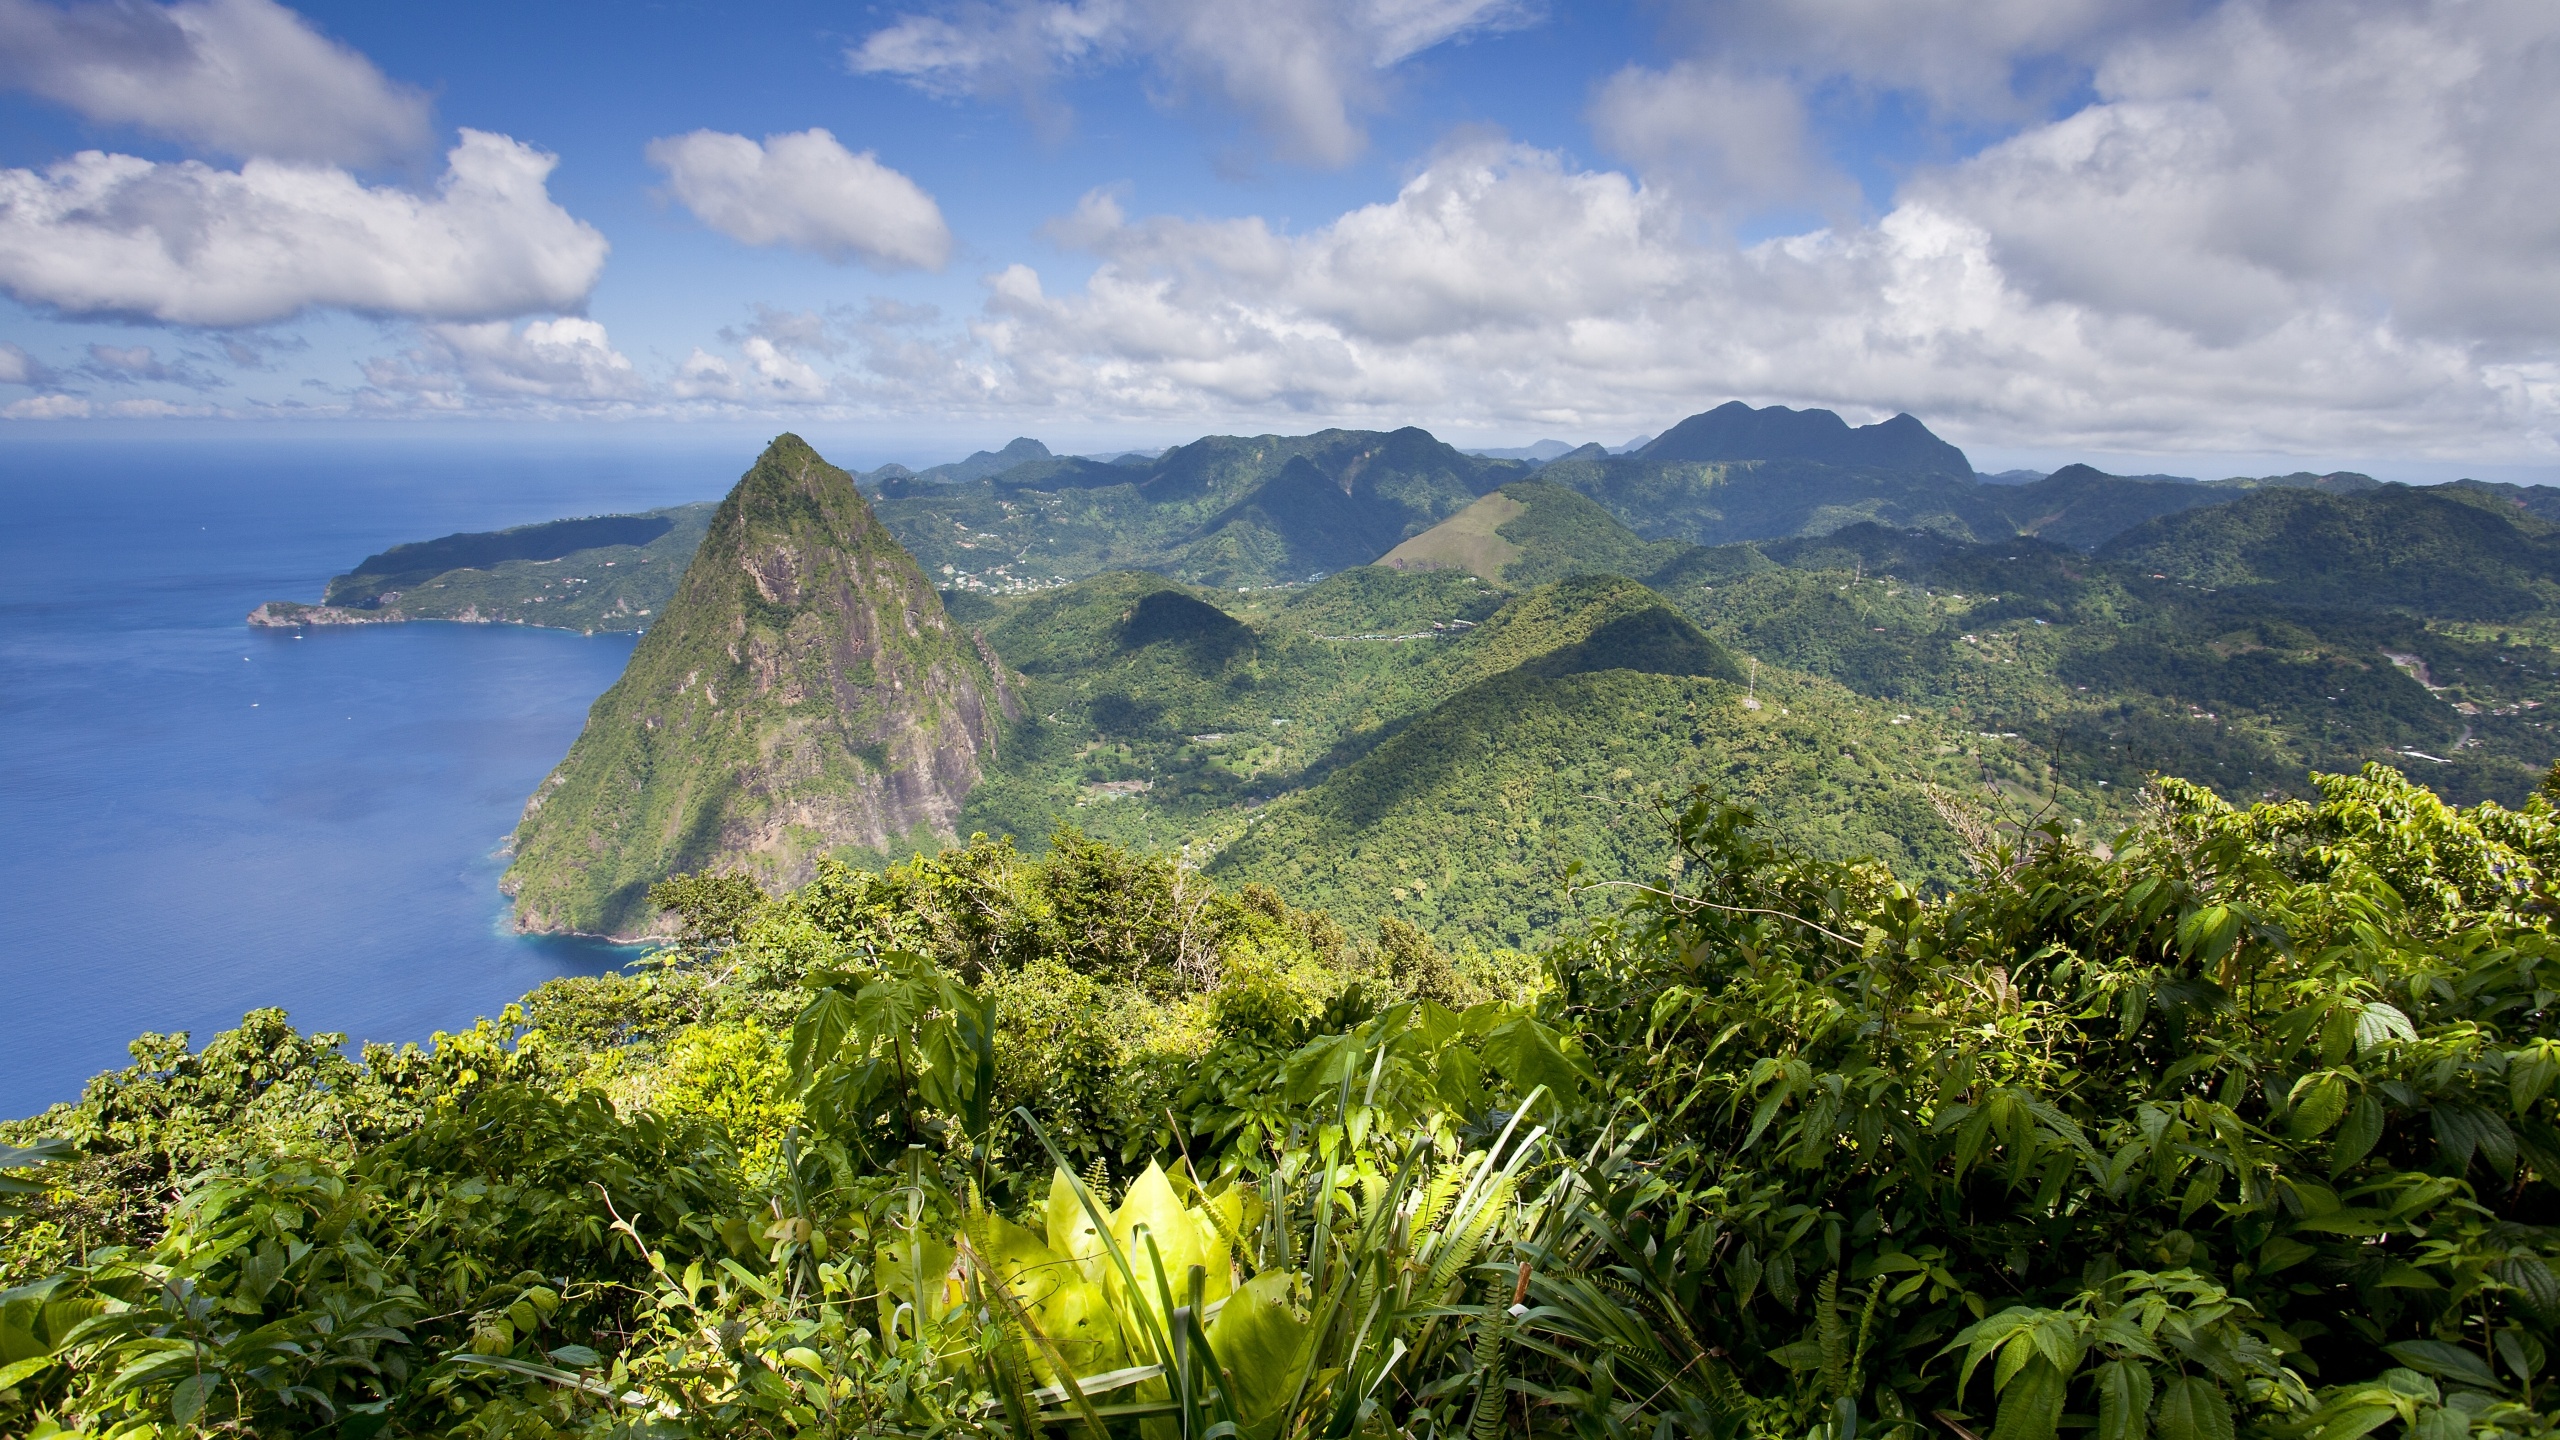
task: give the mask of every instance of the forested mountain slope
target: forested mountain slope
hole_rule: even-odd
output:
[[[948,620],[940,600],[843,473],[794,436],[776,439],[723,501],[668,610],[639,642],[622,678],[595,703],[583,734],[526,805],[506,882],[523,928],[627,935],[646,932],[658,919],[646,890],[681,870],[738,870],[777,885],[803,882],[821,855],[952,840],[959,808],[996,750],[1010,691],[974,637]]]

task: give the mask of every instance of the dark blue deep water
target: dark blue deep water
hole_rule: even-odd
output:
[[[514,936],[498,893],[499,848],[531,789],[567,749],[592,701],[621,671],[632,637],[422,623],[291,637],[241,623],[266,598],[317,600],[327,577],[388,544],[440,534],[717,497],[752,457],[752,444],[532,441],[522,443],[376,436],[0,442],[0,996],[0,1117],[75,1097],[88,1074],[125,1063],[125,1043],[141,1030],[191,1030],[199,1042],[255,1006],[286,1006],[299,1026],[398,1041],[466,1025],[554,974],[598,972],[630,957],[603,946]]]

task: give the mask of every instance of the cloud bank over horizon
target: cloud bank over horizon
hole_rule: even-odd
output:
[[[242,157],[236,166],[93,149],[0,170],[0,282],[27,318],[0,347],[0,414],[73,416],[141,402],[233,414],[773,418],[1030,430],[1121,425],[1135,432],[1418,423],[1472,433],[1619,439],[1729,398],[1918,416],[1965,444],[2126,452],[2364,454],[2535,465],[2560,457],[2560,13],[2530,0],[2338,0],[2334,4],[1839,0],[1677,4],[1605,27],[1509,0],[965,3],[892,12],[840,43],[828,87],[871,98],[866,122],[742,127],[709,113],[625,136],[623,189],[568,192],[544,135],[464,130],[432,184],[361,170],[425,132],[424,93],[270,0],[82,8],[0,0],[0,34],[31,34],[89,66],[83,90],[0,68],[0,80],[84,117]],[[191,73],[233,53],[335,77],[308,94],[365,120],[341,152],[261,150],[232,93],[208,82],[145,114],[113,77]],[[329,313],[363,318],[333,358],[249,344]],[[1549,69],[1562,100],[1513,112],[1495,76]],[[195,49],[94,35],[152,34],[152,15]],[[119,369],[84,346],[151,356]]]

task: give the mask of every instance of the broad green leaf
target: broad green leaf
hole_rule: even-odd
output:
[[[2065,1378],[2040,1356],[2033,1358],[2000,1393],[1996,1423],[1989,1440],[2054,1440],[2062,1413],[2066,1389]]]
[[[2212,1381],[2190,1376],[2170,1381],[2162,1390],[2153,1420],[2163,1440],[2235,1440],[2235,1426],[2228,1400],[2221,1388]]]
[[[792,1027],[788,1057],[795,1084],[805,1088],[818,1069],[833,1060],[845,1035],[852,1031],[856,1019],[855,998],[842,988],[831,986],[819,990],[804,1004]]]
[[[2382,1108],[2374,1096],[2369,1094],[2359,1098],[2349,1111],[2331,1146],[2329,1170],[2332,1175],[2340,1174],[2363,1160],[2371,1152],[2383,1133],[2384,1119]]]
[[[172,1416],[180,1425],[192,1425],[222,1379],[216,1371],[189,1375],[171,1388],[170,1403]]]
[[[2517,1254],[2501,1262],[2492,1270],[2496,1277],[2514,1289],[2520,1301],[2537,1322],[2548,1328],[2560,1323],[2560,1281],[2541,1257],[2529,1254]]]
[[[2502,1388],[2486,1361],[2468,1348],[2441,1341],[2419,1340],[2393,1343],[2384,1347],[2392,1356],[2408,1367],[2439,1378],[2491,1390]]]
[[[2396,1007],[2384,1002],[2371,1001],[2365,1003],[2359,1013],[2356,1026],[2356,1045],[2359,1052],[2368,1052],[2392,1041],[2415,1041],[2416,1035],[2414,1027],[2406,1015]]]
[[[1084,1279],[1098,1284],[1109,1264],[1100,1231],[1078,1197],[1074,1181],[1062,1167],[1053,1171],[1052,1184],[1044,1212],[1048,1249],[1077,1267]]]
[[[1033,1325],[1054,1343],[1071,1368],[1080,1376],[1099,1374],[1128,1364],[1128,1355],[1121,1331],[1103,1287],[1096,1282],[1077,1280],[1056,1287],[1029,1311]],[[1056,1384],[1059,1378],[1044,1351],[1035,1346],[1032,1351],[1032,1364],[1044,1384]]]
[[[1315,1336],[1304,1278],[1277,1270],[1255,1277],[1231,1296],[1207,1328],[1207,1339],[1223,1374],[1229,1400],[1236,1410],[1242,1440],[1259,1440],[1277,1432],[1285,1418],[1280,1412],[1288,1403],[1313,1347]]]
[[[1481,1048],[1485,1062],[1522,1094],[1541,1085],[1560,1098],[1578,1095],[1590,1067],[1562,1045],[1554,1031],[1524,1014],[1495,1025],[1485,1036]]]
[[[2095,1440],[2146,1440],[2149,1414],[2153,1402],[2154,1384],[2148,1368],[2129,1360],[2115,1360],[2100,1366],[2094,1375],[2099,1402],[2099,1415]]]
[[[1152,1162],[1130,1187],[1112,1218],[1112,1235],[1130,1269],[1125,1280],[1116,1265],[1105,1270],[1104,1288],[1134,1334],[1143,1328],[1134,1312],[1144,1308],[1152,1317],[1160,1333],[1170,1334],[1163,1296],[1171,1294],[1179,1304],[1187,1289],[1187,1271],[1193,1264],[1205,1265],[1209,1257],[1199,1235],[1201,1224],[1178,1199],[1160,1163]]]
[[[2326,1132],[2341,1119],[2347,1109],[2349,1094],[2345,1078],[2333,1071],[2303,1077],[2293,1088],[2292,1098],[2294,1109],[2287,1123],[2290,1133],[2299,1138],[2311,1138]]]

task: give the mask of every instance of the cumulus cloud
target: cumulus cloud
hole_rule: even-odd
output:
[[[645,149],[649,162],[667,175],[670,194],[710,228],[749,245],[797,248],[839,263],[859,260],[881,270],[908,268],[940,269],[948,261],[953,240],[936,201],[909,177],[880,163],[872,151],[849,152],[824,128],[770,136],[761,144],[744,136],[707,130],[653,140]]]
[[[1854,189],[1822,159],[1810,136],[1806,106],[1796,86],[1782,77],[1740,73],[1685,61],[1662,70],[1629,65],[1611,77],[1598,90],[1589,117],[1595,135],[1609,151],[1633,164],[1648,180],[1675,185],[1695,208],[1710,212],[1742,211],[1774,204],[1808,202],[1839,205],[1854,199]]]
[[[1461,425],[1533,422],[1601,431],[1647,426],[1730,397],[1913,411],[1958,431],[2125,449],[2330,449],[2360,444],[2399,453],[2549,446],[2555,368],[2497,361],[2455,341],[2378,322],[2351,292],[2314,292],[2283,321],[2232,334],[2041,290],[2007,271],[1993,227],[1936,199],[1913,198],[1871,226],[1823,230],[1742,248],[1699,239],[1671,194],[1528,147],[1485,146],[1443,154],[1393,198],[1296,236],[1254,220],[1127,219],[1090,237],[1099,263],[1084,285],[1056,294],[1020,264],[993,274],[970,356],[913,355],[906,377],[918,401],[1131,416],[1271,414]]]
[[[507,137],[465,129],[433,194],[366,185],[341,169],[251,159],[236,171],[86,151],[43,170],[0,169],[0,286],[23,302],[71,314],[115,316],[213,328],[262,324],[321,308],[446,320],[475,319],[577,307],[595,284],[608,248],[602,235],[552,202],[545,182],[557,159]]]
[[[845,340],[837,333],[832,316],[815,311],[793,311],[758,303],[753,306],[755,320],[743,326],[726,326],[719,333],[723,340],[736,345],[760,337],[784,353],[795,355],[813,354],[831,358],[842,355],[847,348]]]
[[[1361,120],[1382,98],[1381,74],[1414,54],[1466,37],[1528,24],[1535,12],[1520,0],[1029,0],[976,1],[933,14],[909,14],[849,50],[846,61],[858,73],[895,76],[937,96],[1021,97],[1039,103],[1053,78],[1082,67],[1142,61],[1151,68],[1166,99],[1202,94],[1247,119],[1286,157],[1334,166],[1349,161],[1365,144]]]
[[[2135,23],[2108,5],[1983,9],[1963,45],[1933,60],[1841,49],[1823,64],[1867,66],[1903,85],[1963,74],[1960,52],[2015,66],[2033,53],[2076,45],[2092,58],[2091,98],[1960,161],[1918,171],[1881,215],[1740,247],[1698,218],[1735,197],[1785,197],[1794,171],[1748,152],[1809,148],[1802,109],[1763,72],[1694,61],[1619,75],[1595,99],[1594,121],[1639,174],[1581,167],[1552,152],[1496,143],[1465,143],[1431,159],[1394,197],[1294,233],[1261,219],[1138,215],[1124,190],[1096,190],[1044,233],[1095,258],[1089,277],[1065,286],[1019,263],[994,272],[964,344],[860,340],[861,392],[888,406],[1262,422],[1276,412],[1367,423],[1644,428],[1726,397],[1832,405],[1862,414],[1904,407],[1976,439],[2146,451],[2294,451],[2544,457],[2560,450],[2560,194],[2539,179],[2560,170],[2560,13],[2528,0],[2352,0],[2322,8],[2244,3]],[[1678,153],[1696,135],[1735,137],[1703,157]]]
[[[205,372],[183,357],[173,361],[160,358],[152,346],[140,345],[120,347],[94,343],[87,347],[90,360],[79,368],[90,377],[116,384],[166,383],[196,390],[209,390],[229,383],[219,376]]]
[[[370,359],[363,367],[367,388],[357,396],[366,408],[590,410],[616,407],[647,396],[648,389],[630,360],[612,346],[606,327],[588,318],[569,316],[514,325],[501,321],[423,326],[418,343],[395,356]]]
[[[2175,34],[2149,37],[2115,51],[2097,71],[2098,102],[2057,123],[2030,130],[1912,188],[1916,200],[1969,216],[1989,232],[2003,270],[2030,292],[2227,341],[2285,326],[2306,310],[2334,304],[2400,334],[2531,351],[2560,330],[2560,194],[2548,181],[2560,168],[2560,13],[2532,0],[2456,4],[2372,0],[2291,10],[2235,5]]]
[[[678,369],[668,392],[677,400],[714,400],[733,404],[807,406],[842,398],[837,380],[817,368],[811,358],[835,360],[851,348],[838,323],[852,317],[842,306],[830,313],[784,310],[758,303],[752,323],[722,328],[719,339],[737,349],[737,363],[696,346]]]
[[[45,387],[53,385],[58,377],[53,370],[14,342],[0,342],[0,384]]]
[[[57,7],[37,0],[0,0],[0,85],[32,92],[99,122],[122,124],[224,153],[330,164],[364,164],[415,153],[429,142],[429,101],[420,91],[388,81],[364,56],[320,34],[300,15],[270,0],[211,0],[167,6],[106,0]]]
[[[78,419],[90,417],[95,411],[90,401],[81,397],[59,393],[29,396],[0,407],[0,418],[19,420]]]
[[[696,346],[681,367],[669,391],[678,399],[705,399],[748,404],[808,405],[823,402],[834,396],[835,384],[807,362],[760,335],[750,335],[739,345],[741,361],[737,366]]]
[[[1725,62],[1915,95],[1941,111],[1969,117],[2016,117],[2048,90],[2069,86],[2078,68],[2110,44],[2152,28],[2173,29],[2184,23],[2195,7],[2148,0],[1676,0],[1666,8],[1700,50]]]

